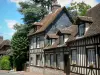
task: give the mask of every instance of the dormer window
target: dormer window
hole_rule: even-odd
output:
[[[63,44],[64,42],[64,35],[60,35],[59,38],[59,44]]]
[[[34,32],[35,32],[42,27],[43,24],[40,22],[35,22],[31,25],[33,25]]]
[[[37,28],[35,25],[34,30],[35,33],[37,29]]]
[[[85,34],[86,24],[86,23],[90,24],[93,23],[92,17],[84,16],[78,16],[76,20],[76,25],[78,25],[78,36],[83,36]]]
[[[58,40],[58,36],[55,34],[47,34],[46,37],[47,41],[48,42],[45,44],[49,46],[54,44],[56,40],[57,38]]]
[[[78,34],[79,36],[83,36],[85,32],[85,23],[83,23],[79,25],[78,28]]]
[[[55,39],[47,39],[47,45],[49,46],[54,44],[55,43]]]
[[[59,43],[60,45],[65,43],[68,39],[68,38],[71,34],[71,28],[73,27],[69,26],[71,27],[66,27],[66,28],[58,31],[57,34],[58,36],[59,34]]]

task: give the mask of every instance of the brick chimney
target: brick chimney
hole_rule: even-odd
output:
[[[53,12],[57,10],[57,9],[62,7],[60,6],[62,5],[58,4],[57,0],[53,0],[52,3],[52,10],[51,8],[52,12]]]

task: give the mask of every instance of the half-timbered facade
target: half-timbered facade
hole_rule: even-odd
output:
[[[89,10],[87,13],[88,18],[87,16],[86,18],[82,17],[78,18],[76,22],[78,26],[78,35],[76,34],[72,39],[71,37],[69,42],[66,43],[69,44],[70,52],[70,69],[71,73],[85,75],[100,75],[100,65],[99,67],[100,61],[100,55],[99,51],[100,52],[99,48],[100,42],[100,20],[99,15],[100,17],[100,12],[98,8],[100,8],[100,4],[97,5]]]
[[[30,32],[28,36],[30,37],[30,59],[30,67],[31,71],[35,71],[39,72],[40,71],[45,75],[84,75],[99,75],[100,73],[100,50],[99,52],[100,46],[100,21],[99,15],[100,17],[100,12],[98,8],[100,8],[100,4],[97,5],[89,10],[88,11],[86,16],[78,16],[76,22],[76,24],[73,24],[73,21],[71,17],[65,7],[61,8],[57,8],[56,10],[44,17],[44,19],[39,22],[35,22],[33,28]],[[40,69],[41,67],[41,71]]]
[[[62,29],[66,27],[70,27],[68,26],[72,25],[72,23],[73,21],[66,8],[64,7],[60,8],[62,7],[57,6],[56,10],[54,9],[56,8],[54,8],[52,13],[50,13],[43,18],[44,19],[39,22],[35,22],[33,25],[33,28],[30,32],[28,36],[29,36],[30,42],[30,54],[29,52],[30,56],[29,54],[30,58],[29,60],[30,62],[30,67],[31,71],[38,71],[36,72],[41,71],[41,72],[43,71],[44,63],[44,57],[45,59],[44,55],[45,57],[44,52],[44,48],[48,47],[52,45],[58,40],[58,36],[56,34],[57,31]],[[51,63],[47,65],[51,65],[50,64],[53,66],[53,62],[51,62]],[[55,57],[51,55],[51,60]],[[63,43],[65,40],[60,39],[62,40]],[[62,35],[61,38],[63,37]],[[67,37],[66,35],[65,37]]]

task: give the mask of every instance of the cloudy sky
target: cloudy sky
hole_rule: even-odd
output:
[[[18,3],[21,1],[26,1],[24,0],[0,0],[0,36],[3,36],[5,40],[6,39],[11,39],[12,36],[15,31],[14,32],[13,26],[14,24],[19,23],[23,23],[21,19],[23,17],[17,10],[19,6]],[[60,6],[69,6],[69,5],[72,1],[75,2],[75,1],[78,2],[82,2],[83,1],[87,4],[91,5],[92,7],[99,3],[100,3],[100,0],[58,0],[58,3],[62,5]]]

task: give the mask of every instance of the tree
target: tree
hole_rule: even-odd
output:
[[[28,24],[33,22],[38,21],[44,17],[44,15],[48,13],[47,8],[49,9],[49,8],[51,4],[51,0],[45,1],[47,0],[32,0],[29,2],[20,2],[19,5],[20,3],[20,8],[18,10],[20,13],[24,15],[24,16],[23,20],[25,24]]]
[[[67,8],[71,14],[74,20],[76,19],[76,16],[85,16],[87,11],[87,10],[91,8],[91,6],[83,2],[78,3],[76,2],[72,2],[70,6],[70,7]]]
[[[10,56],[4,56],[0,58],[0,69],[3,70],[10,70],[11,69]]]
[[[32,24],[31,23],[38,21],[39,21],[43,18],[46,13],[47,15],[47,8],[49,7],[51,0],[32,0],[28,2],[22,2],[18,4],[20,4],[20,8],[18,10],[24,17],[22,18],[24,22],[24,24],[18,24],[14,25],[14,28],[16,31],[13,36],[11,41],[11,45],[13,53],[13,57],[14,67],[18,68],[16,69],[18,70],[22,70],[23,64],[28,60],[26,59],[29,45],[29,43],[27,35],[28,34],[30,29],[32,28]]]
[[[23,68],[23,64],[27,61],[26,57],[27,59],[28,46],[29,42],[28,41],[27,32],[28,34],[27,30],[26,30],[24,25],[18,25],[16,24],[15,28],[16,27],[15,29],[17,30],[13,36],[11,41],[11,45],[13,53],[13,57],[14,67],[18,68],[16,69],[18,70],[22,70]],[[17,27],[19,26],[20,28]]]

